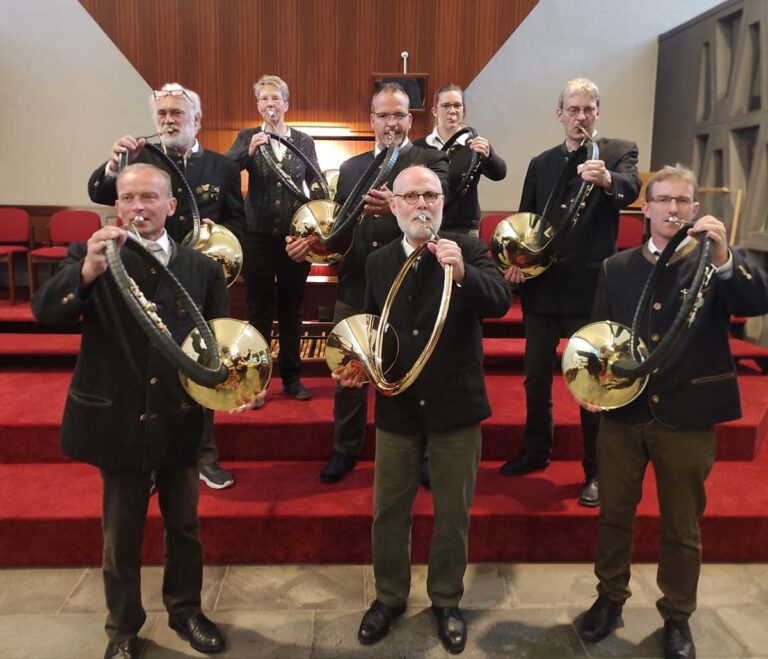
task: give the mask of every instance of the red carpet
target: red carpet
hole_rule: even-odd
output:
[[[326,376],[305,379],[315,398],[300,404],[281,393],[279,380],[272,385],[265,408],[239,415],[216,414],[216,434],[224,464],[235,474],[236,486],[218,493],[201,487],[201,519],[208,563],[275,562],[370,562],[372,426],[361,464],[339,485],[321,485],[317,473],[332,447],[332,381]],[[1,566],[96,565],[100,563],[100,480],[96,468],[67,461],[58,451],[58,432],[72,364],[79,345],[78,335],[41,334],[24,305],[0,305],[0,344],[0,562]],[[497,472],[500,463],[521,447],[525,408],[521,370],[524,340],[491,338],[485,340],[488,388],[494,415],[483,424],[484,447],[470,537],[470,558],[475,561],[591,561],[594,556],[596,512],[575,504],[582,478],[578,409],[558,374],[554,380],[556,434],[553,462],[548,470],[521,478],[504,478]],[[739,362],[744,419],[718,426],[718,461],[708,483],[709,508],[702,522],[706,560],[768,560],[768,488],[764,486],[768,455],[763,439],[768,431],[768,379],[758,373],[768,351],[737,340],[732,345]],[[655,560],[658,549],[658,514],[653,479],[650,473],[637,519],[635,555],[638,560]],[[429,492],[420,491],[414,513],[414,560],[426,561],[432,517]],[[159,564],[162,557],[162,528],[156,503],[152,502],[145,543],[146,560]],[[519,333],[519,309],[513,308],[507,318],[486,324],[507,337]]]

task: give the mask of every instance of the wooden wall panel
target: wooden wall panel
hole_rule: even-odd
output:
[[[370,136],[369,102],[372,89],[371,72],[401,72],[401,50],[409,51],[408,72],[429,73],[428,99],[436,87],[451,81],[466,87],[536,4],[536,0],[279,0],[79,0],[83,6],[153,88],[174,80],[200,93],[204,112],[201,140],[211,149],[225,151],[239,128],[260,123],[251,86],[264,73],[280,75],[287,81],[291,94],[287,122],[346,126],[362,136]],[[429,111],[415,114],[412,135],[420,136],[432,128]],[[350,153],[361,151],[359,144],[349,143]]]

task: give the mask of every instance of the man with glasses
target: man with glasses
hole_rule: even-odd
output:
[[[493,181],[502,181],[506,175],[506,162],[492,149],[488,140],[481,136],[471,138],[468,132],[458,137],[446,151],[449,158],[449,185],[450,193],[445,206],[443,227],[444,231],[459,232],[478,237],[481,214],[478,192],[478,185],[481,175]],[[467,126],[464,123],[465,114],[464,93],[458,85],[449,84],[441,87],[435,92],[432,114],[435,120],[435,128],[429,135],[414,142],[418,146],[440,150],[456,135]],[[467,181],[465,190],[461,190],[461,185],[470,169],[472,159],[475,154],[479,159],[478,168],[471,180]]]
[[[731,315],[750,316],[768,313],[768,288],[763,272],[751,266],[741,251],[729,248],[724,224],[710,215],[697,219],[696,178],[689,168],[665,166],[648,181],[642,209],[650,224],[650,238],[645,245],[610,257],[602,265],[592,316],[595,321],[609,320],[631,326],[640,297],[658,257],[679,229],[678,221],[693,225],[657,279],[647,321],[640,327],[640,337],[652,352],[660,337],[665,336],[677,315],[683,290],[690,287],[702,253],[696,237],[704,233],[712,243],[712,267],[693,321],[683,331],[677,345],[663,363],[651,373],[640,397],[622,407],[602,414],[598,442],[601,500],[595,568],[598,598],[579,623],[579,634],[586,642],[598,642],[611,633],[631,592],[629,585],[635,513],[643,493],[643,482],[649,461],[653,466],[661,520],[661,542],[657,578],[662,597],[655,603],[664,621],[664,656],[669,659],[696,656],[688,619],[695,609],[701,558],[701,543],[698,522],[706,507],[705,481],[713,465],[716,452],[715,424],[741,417],[738,382],[727,336]]]
[[[272,164],[280,168],[299,190],[312,184],[315,175],[303,160],[281,143],[269,137],[269,133],[277,134],[293,144],[319,169],[314,142],[311,136],[286,125],[284,119],[289,107],[289,90],[287,84],[278,76],[264,75],[254,84],[254,91],[263,121],[261,126],[241,130],[226,155],[236,162],[240,169],[248,171],[248,191],[246,199],[247,228],[244,255],[244,277],[248,302],[249,322],[269,340],[275,315],[278,321],[279,341],[278,364],[285,393],[296,400],[309,401],[312,393],[300,382],[301,362],[300,351],[303,295],[310,264],[304,260],[294,261],[286,254],[285,241],[293,215],[304,202],[289,187]]]
[[[203,148],[196,137],[201,127],[202,114],[200,98],[197,93],[176,83],[168,83],[149,97],[149,105],[163,149],[172,159],[185,178],[194,195],[202,221],[211,224],[217,223],[229,229],[242,242],[245,217],[239,172],[232,162],[221,154]],[[168,218],[166,228],[172,239],[181,243],[193,227],[190,203],[179,175],[158,155],[144,147],[147,138],[124,135],[112,145],[109,160],[94,171],[89,180],[88,189],[91,200],[99,204],[113,205],[118,197],[116,184],[119,159],[123,153],[128,152],[128,161],[151,164],[168,173],[172,181],[172,192],[177,201],[176,213]],[[206,420],[206,430],[199,460],[200,479],[213,489],[229,488],[234,482],[232,474],[218,464],[218,452],[213,433],[212,413]]]
[[[445,153],[415,146],[408,138],[412,117],[409,111],[409,97],[398,83],[385,83],[374,93],[371,104],[370,122],[376,139],[375,150],[350,158],[341,165],[335,201],[343,204],[374,158],[392,142],[399,144],[399,156],[392,171],[379,189],[369,190],[365,196],[364,216],[355,231],[351,246],[341,261],[333,324],[362,311],[365,286],[365,266],[368,256],[401,236],[396,219],[390,210],[391,186],[397,174],[410,165],[423,165],[436,172],[444,194],[448,191],[448,162]],[[367,425],[367,388],[357,389],[337,387],[334,399],[334,449],[326,465],[321,469],[320,480],[325,483],[337,483],[355,466],[364,445]],[[293,241],[286,246],[292,258],[303,259],[309,247],[301,241]]]
[[[419,487],[420,469],[425,448],[429,455],[434,513],[434,522],[428,568],[427,589],[441,642],[453,655],[463,651],[468,633],[459,607],[467,562],[469,522],[481,449],[480,422],[490,414],[482,367],[482,317],[504,315],[511,302],[511,290],[491,261],[484,243],[475,237],[456,235],[431,242],[407,274],[391,308],[390,322],[400,338],[398,354],[386,378],[395,381],[409,371],[429,340],[443,294],[444,266],[452,266],[453,285],[449,312],[433,353],[412,385],[398,396],[390,397],[377,393],[375,415],[376,436],[372,544],[376,597],[360,623],[358,641],[367,646],[385,637],[393,621],[404,613],[410,588],[410,568],[412,505]],[[387,295],[407,258],[441,229],[443,202],[442,184],[434,172],[424,166],[411,166],[396,177],[389,203],[402,235],[371,255],[367,262],[364,312],[380,315]],[[346,375],[343,366],[333,374],[346,389],[360,391],[360,374]]]
[[[600,100],[597,85],[581,77],[567,82],[560,94],[556,117],[564,125],[565,141],[532,159],[525,178],[519,210],[541,215],[571,153],[591,138],[599,146],[599,159],[588,160],[578,165],[579,176],[568,182],[567,198],[555,200],[556,207],[569,201],[583,181],[594,186],[576,223],[561,245],[554,263],[540,276],[525,280],[520,269],[512,266],[505,275],[508,280],[519,284],[526,340],[524,363],[527,413],[524,434],[524,449],[501,467],[501,474],[515,477],[549,466],[554,430],[552,411],[552,384],[559,340],[572,334],[588,322],[601,261],[615,252],[620,210],[637,198],[641,185],[637,167],[638,150],[634,143],[623,140],[597,137],[595,125],[600,116]],[[595,445],[600,416],[581,409],[581,421],[584,449],[583,465],[585,480],[578,499],[579,504],[590,507],[599,505],[599,492]]]

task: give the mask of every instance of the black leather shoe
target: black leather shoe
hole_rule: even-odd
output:
[[[284,385],[284,390],[286,394],[298,400],[307,401],[311,399],[312,397],[311,393],[306,388],[299,380],[295,380]]]
[[[383,638],[388,632],[393,621],[402,615],[406,609],[405,605],[394,607],[387,606],[377,599],[372,602],[370,607],[364,615],[361,622],[358,632],[358,640],[363,645],[369,645],[375,643]]]
[[[334,450],[329,459],[320,472],[320,480],[324,483],[331,484],[339,481],[350,471],[357,465],[357,457],[342,454]]]
[[[113,641],[109,642],[105,651],[104,659],[138,659],[139,653],[136,647],[135,638],[134,638],[122,641]]]
[[[605,596],[600,595],[591,607],[584,615],[579,627],[579,636],[585,641],[591,643],[596,643],[607,637],[614,629],[622,611],[622,605],[612,601]]]
[[[500,469],[501,474],[507,476],[514,476],[523,475],[531,472],[545,469],[550,464],[550,460],[549,456],[534,456],[524,450],[516,455],[509,461],[504,464]]]
[[[459,654],[465,649],[467,634],[466,624],[458,607],[438,607],[433,605],[432,610],[437,622],[438,635],[444,647],[452,654]]]
[[[578,504],[587,507],[596,507],[600,505],[598,480],[594,478],[590,479],[587,479],[582,489],[578,500]]]
[[[686,619],[667,619],[664,625],[664,655],[665,659],[695,659],[696,653],[689,625]]]
[[[216,653],[223,650],[225,644],[220,632],[214,623],[207,618],[202,612],[196,615],[183,621],[179,621],[169,620],[169,626],[176,631],[184,638],[189,641],[192,648],[203,653]]]

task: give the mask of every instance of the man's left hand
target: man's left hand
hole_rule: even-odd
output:
[[[598,186],[609,192],[612,190],[612,178],[610,172],[605,166],[604,160],[588,160],[577,167],[577,171],[583,180]]]
[[[427,244],[429,251],[434,254],[441,265],[449,265],[453,267],[453,280],[457,283],[461,283],[465,277],[465,271],[464,262],[461,250],[457,243],[451,240],[440,238],[437,243],[431,242]]]
[[[724,265],[728,262],[729,256],[729,251],[726,226],[721,221],[710,215],[702,217],[696,221],[693,227],[689,231],[689,236],[706,231],[708,238],[713,242],[712,257],[712,263],[717,267]]]

